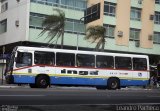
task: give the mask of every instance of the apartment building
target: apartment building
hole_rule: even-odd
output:
[[[107,29],[106,38],[105,51],[113,52],[134,53],[145,54],[149,55],[151,59],[151,63],[157,61],[160,57],[160,0],[0,0],[0,37],[1,55],[2,53],[2,46],[5,50],[5,54],[9,54],[14,46],[19,45],[43,46],[47,45],[46,33],[40,37],[39,35],[43,28],[42,25],[42,21],[44,20],[45,16],[53,14],[53,9],[56,8],[62,9],[65,13],[66,18],[65,25],[64,44],[64,48],[76,49],[78,44],[79,50],[93,50],[96,44],[91,42],[84,39],[85,33],[86,24],[84,24],[83,19],[79,20],[84,16],[84,12],[86,8],[98,3],[100,3],[100,19],[87,24],[88,25],[103,25]],[[60,44],[60,39],[57,43]],[[54,47],[54,41],[53,44]]]

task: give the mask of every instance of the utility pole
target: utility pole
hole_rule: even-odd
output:
[[[79,43],[79,38],[80,32],[77,31],[77,50],[79,50],[79,44],[78,41]],[[83,18],[80,18],[80,23],[83,21],[81,20],[85,17],[81,17]]]

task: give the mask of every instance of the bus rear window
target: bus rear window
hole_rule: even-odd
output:
[[[34,62],[35,64],[46,65],[54,65],[55,54],[51,52],[45,52],[39,51],[35,51]]]
[[[133,69],[136,70],[147,70],[147,60],[144,58],[133,58]]]
[[[32,64],[32,53],[24,52],[18,52],[17,54],[16,63],[16,67],[18,67],[31,66]]]

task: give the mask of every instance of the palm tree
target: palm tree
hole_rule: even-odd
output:
[[[100,48],[101,46],[101,51],[103,51],[105,46],[105,37],[106,31],[105,27],[98,25],[94,26],[89,26],[86,30],[86,34],[85,39],[87,40],[91,39],[92,41],[92,43],[97,43],[95,49],[96,50],[98,51]]]
[[[53,9],[53,11],[57,12],[51,15],[45,16],[47,17],[43,20],[42,25],[43,29],[44,28],[40,34],[38,35],[41,36],[45,33],[47,32],[48,34],[46,38],[49,38],[48,43],[53,44],[51,43],[56,42],[55,44],[56,44],[55,46],[57,46],[57,44],[58,39],[61,37],[61,48],[63,48],[64,35],[65,19],[65,14],[62,10],[58,9]],[[57,39],[53,41],[54,38],[55,38]]]

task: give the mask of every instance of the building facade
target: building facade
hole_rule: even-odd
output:
[[[103,25],[107,29],[106,38],[105,51],[116,52],[145,54],[149,55],[151,59],[151,63],[158,61],[160,57],[160,0],[1,0],[0,5],[0,39],[1,53],[3,45],[5,48],[5,53],[9,53],[12,48],[17,45],[21,45],[42,46],[47,44],[46,34],[39,36],[39,35],[43,28],[42,25],[42,21],[44,20],[45,16],[53,14],[53,9],[58,8],[64,11],[66,18],[65,25],[64,44],[64,48],[76,49],[76,48],[88,50],[93,50],[96,44],[91,42],[84,39],[86,26],[81,18],[84,17],[84,11],[86,8],[98,3],[100,3],[100,19],[87,24],[87,25]],[[60,39],[57,43],[60,44]]]

